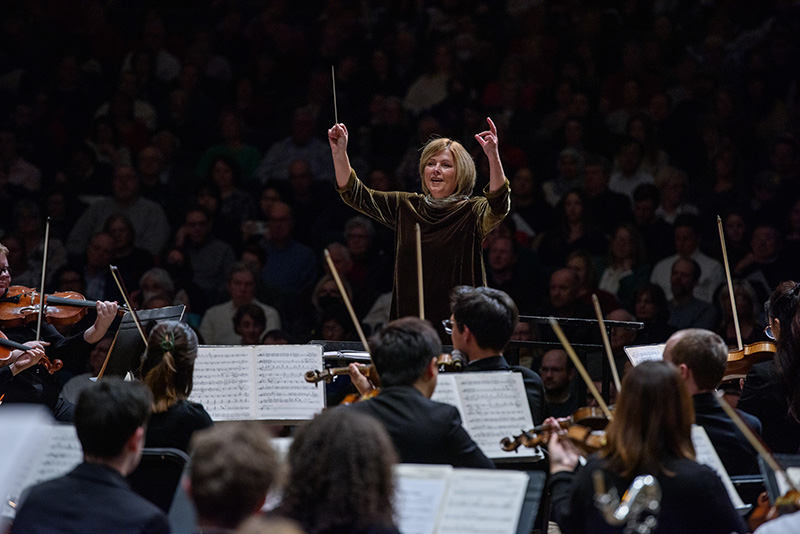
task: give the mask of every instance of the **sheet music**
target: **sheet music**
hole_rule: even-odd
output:
[[[459,393],[455,374],[451,373],[444,374],[440,373],[437,378],[437,383],[431,399],[439,402],[454,405],[458,410],[463,423],[466,419],[464,410],[459,397]]]
[[[201,403],[214,421],[247,420],[254,419],[255,410],[253,350],[251,346],[199,346],[193,377],[193,387],[190,400]]]
[[[727,491],[734,508],[741,509],[749,507],[742,500],[734,486],[712,443],[703,427],[693,424],[691,431],[691,437],[695,449],[696,461],[701,464],[711,467],[718,475],[722,481]]]
[[[199,346],[194,372],[194,385],[190,400],[201,403],[215,421],[248,420],[309,420],[323,409],[325,404],[324,389],[306,381],[302,376],[310,369],[322,369],[322,347],[318,345],[259,345],[255,346]]]
[[[404,534],[435,534],[440,517],[441,506],[449,487],[448,479],[454,468],[448,465],[433,465],[399,464],[394,466],[395,486],[395,507],[399,530]]]
[[[41,405],[8,404],[0,412],[0,426],[3,430],[3,453],[0,457],[0,495],[4,500],[1,508],[3,517],[13,517],[14,510],[6,503],[9,501],[16,502],[22,487],[22,481],[27,477],[27,472],[36,461],[48,437],[53,419],[48,410]]]
[[[774,472],[779,491],[779,495],[784,495],[790,490],[789,484],[781,472]],[[794,485],[796,487],[800,487],[800,467],[789,467],[785,469],[787,475]]]
[[[517,458],[535,455],[535,449],[525,448],[518,451],[503,451],[499,441],[504,437],[518,434],[521,430],[533,428],[533,423],[521,373],[497,371],[463,373],[454,376],[463,408],[465,427],[472,438],[489,458]]]
[[[662,360],[665,344],[652,344],[650,345],[628,346],[623,349],[634,367],[644,361],[653,360]]]
[[[526,473],[519,471],[498,471],[475,469],[455,469],[450,478],[450,487],[456,490],[449,493],[442,516],[438,534],[515,534],[529,479]]]
[[[255,347],[256,396],[257,413],[260,419],[310,420],[325,407],[325,388],[308,382],[304,379],[304,375],[309,369],[322,369],[322,347],[318,345],[261,345]]]

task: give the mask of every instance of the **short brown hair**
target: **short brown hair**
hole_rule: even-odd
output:
[[[728,348],[724,341],[717,333],[703,329],[694,328],[682,330],[676,334],[677,340],[670,351],[670,360],[676,365],[685,364],[692,372],[695,383],[700,390],[713,390],[718,386],[724,375],[727,364]]]
[[[234,529],[246,518],[257,511],[274,480],[278,465],[277,456],[270,442],[270,434],[261,422],[248,421],[222,423],[195,433],[191,441],[192,461],[190,470],[191,496],[201,518],[210,520],[221,526]]]

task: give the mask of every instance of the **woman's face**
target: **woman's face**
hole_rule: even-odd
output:
[[[624,228],[620,228],[615,233],[611,241],[611,253],[616,258],[627,258],[631,257],[633,249],[633,240],[628,230]]]
[[[425,167],[424,176],[425,183],[432,196],[438,199],[447,197],[453,194],[457,188],[457,181],[455,163],[453,155],[450,149],[445,149],[433,155],[427,162]]]
[[[635,304],[635,314],[638,320],[644,322],[652,321],[656,316],[656,305],[651,295],[647,292],[642,292],[637,298]]]
[[[260,337],[264,329],[264,325],[257,322],[254,318],[249,315],[245,314],[239,323],[237,332],[242,336],[242,344],[258,344],[260,341]]]

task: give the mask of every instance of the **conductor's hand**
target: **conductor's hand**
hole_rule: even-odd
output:
[[[491,118],[487,117],[487,122],[489,125],[489,130],[481,132],[475,135],[476,139],[481,146],[485,154],[491,158],[496,156],[499,160],[498,138],[497,129]]]
[[[580,455],[579,451],[567,436],[567,431],[561,428],[556,419],[551,417],[545,420],[544,424],[557,429],[551,432],[550,438],[548,442],[548,450],[550,457],[550,470],[551,474],[562,471],[574,471],[578,463]]]
[[[375,388],[370,379],[360,372],[356,363],[349,363],[349,375],[353,384],[361,396],[367,394]]]
[[[336,123],[328,131],[328,138],[332,154],[334,158],[341,154],[346,154],[349,135],[346,126],[342,123]]]

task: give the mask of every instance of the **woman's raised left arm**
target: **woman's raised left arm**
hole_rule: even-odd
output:
[[[490,176],[489,191],[492,192],[499,190],[503,185],[505,181],[505,177],[499,153],[497,129],[491,118],[487,117],[487,121],[489,125],[489,130],[484,131],[475,135],[476,140],[479,142],[488,159],[489,164]]]

